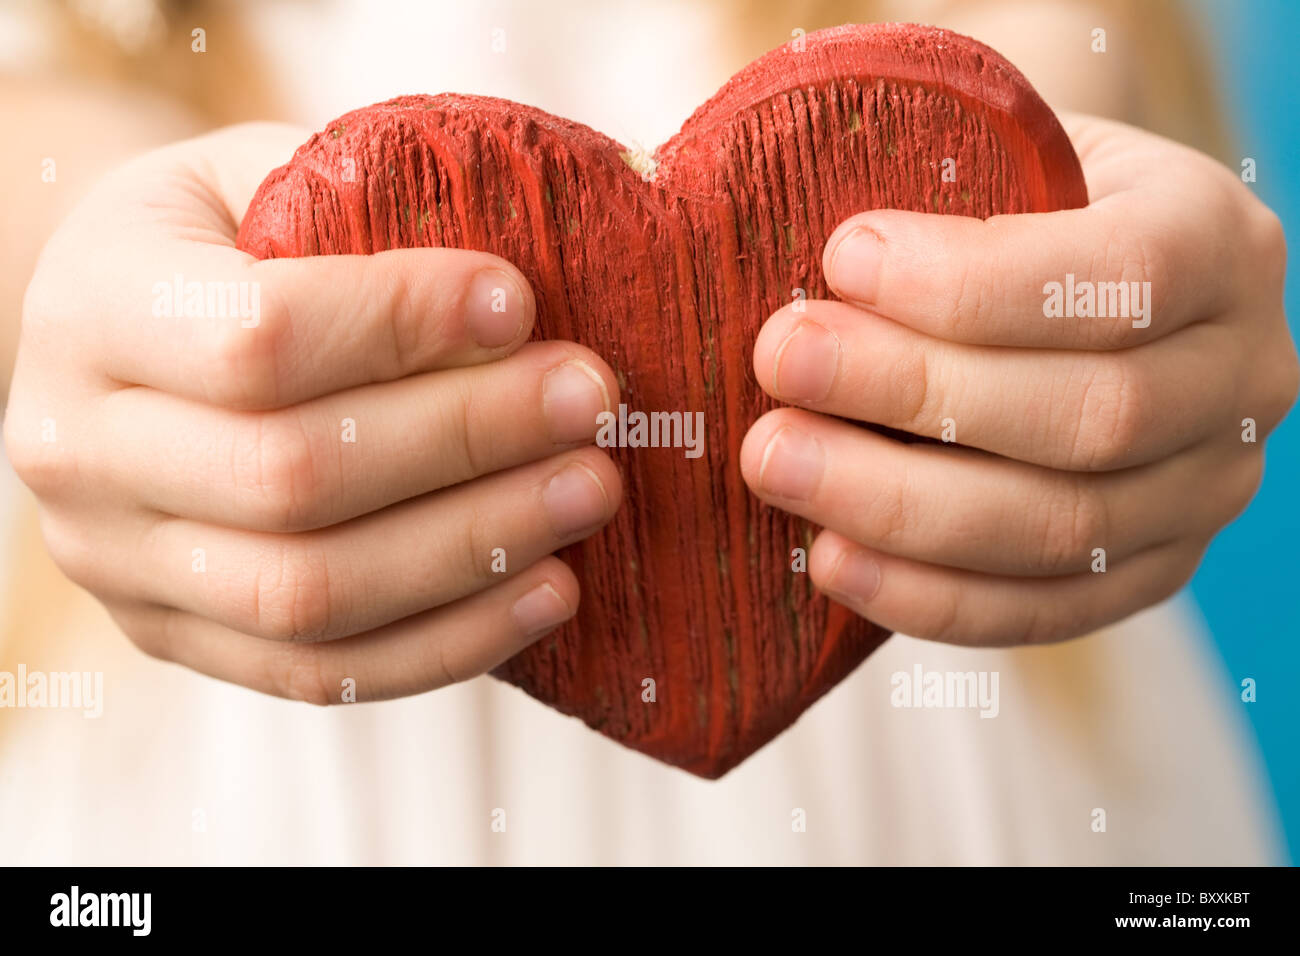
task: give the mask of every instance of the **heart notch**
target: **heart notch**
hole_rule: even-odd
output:
[[[538,304],[537,337],[575,340],[597,350],[616,371],[629,410],[704,416],[703,454],[690,458],[674,447],[613,448],[625,482],[624,504],[607,529],[562,553],[582,584],[577,618],[498,668],[494,674],[629,747],[704,777],[720,777],[781,732],[871,653],[889,634],[816,593],[797,559],[814,538],[807,522],[758,502],[740,478],[739,449],[748,425],[776,404],[759,390],[751,370],[752,345],[766,316],[798,297],[830,297],[819,267],[823,245],[837,225],[851,215],[877,207],[972,216],[1043,212],[1086,205],[1087,196],[1079,161],[1055,116],[1016,69],[983,44],[947,31],[908,25],[869,25],[821,30],[767,54],[738,73],[645,163],[629,164],[625,147],[582,125],[504,100],[462,95],[406,96],[344,115],[314,136],[260,186],[240,227],[237,246],[259,258],[377,252],[396,248],[444,246],[489,251],[515,263],[532,284]]]

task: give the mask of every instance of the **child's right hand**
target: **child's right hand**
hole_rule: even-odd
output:
[[[607,523],[621,500],[621,478],[607,455],[592,446],[598,413],[618,403],[615,375],[593,352],[570,342],[526,342],[533,325],[534,300],[520,273],[495,256],[459,250],[406,250],[367,256],[257,261],[233,247],[237,224],[261,178],[308,136],[302,129],[258,124],[231,128],[146,155],[106,178],[50,239],[26,294],[20,348],[4,428],[10,461],[40,501],[47,546],[64,572],[103,601],[125,632],[147,653],[258,690],[318,703],[338,702],[352,685],[359,701],[431,690],[492,668],[574,614],[580,593],[575,576],[551,553]],[[257,315],[187,317],[184,300],[168,303],[178,276],[181,283],[237,283]]]

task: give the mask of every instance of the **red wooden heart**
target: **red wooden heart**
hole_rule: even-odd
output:
[[[617,449],[626,485],[624,505],[608,529],[564,554],[583,584],[576,620],[500,667],[497,675],[626,745],[705,777],[720,776],[779,733],[867,656],[888,634],[815,593],[806,574],[792,570],[792,550],[812,543],[808,524],[752,498],[739,473],[739,447],[748,426],[772,405],[751,375],[751,347],[762,321],[801,289],[810,297],[828,297],[818,259],[837,223],[859,211],[884,207],[985,217],[1083,206],[1087,196],[1078,160],[1053,114],[1018,72],[992,50],[967,38],[934,28],[879,24],[828,29],[769,53],[740,72],[657,153],[658,168],[646,179],[630,166],[625,148],[586,127],[502,100],[456,95],[403,97],[348,114],[315,136],[261,185],[242,224],[237,244],[257,257],[374,252],[397,247],[450,246],[491,251],[516,263],[534,286],[539,308],[538,337],[576,340],[593,348],[617,370],[629,410],[705,413],[704,457],[688,459],[681,448]],[[644,679],[654,679],[654,701],[645,700]]]

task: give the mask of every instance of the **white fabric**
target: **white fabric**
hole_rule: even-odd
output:
[[[106,703],[100,720],[52,711],[7,712],[0,756],[0,863],[1150,863],[1207,864],[1276,862],[1276,828],[1234,688],[1183,605],[1157,607],[1091,639],[1051,648],[975,652],[896,636],[775,743],[717,783],[702,781],[629,752],[490,678],[401,702],[320,710],[268,698],[147,659],[128,647],[100,611],[30,667],[106,671]],[[304,122],[317,127],[350,108],[402,93],[453,90],[504,95],[579,119],[623,140],[651,146],[668,137],[728,72],[708,53],[730,38],[683,3],[631,26],[603,4],[580,4],[587,12],[547,20],[543,4],[519,8],[501,23],[462,4],[406,3],[408,29],[397,31],[359,3],[257,6],[250,11]],[[900,709],[891,705],[891,675],[919,664],[927,671],[997,671],[1000,714],[984,720],[973,710]],[[505,29],[506,54],[492,53],[493,27]],[[496,809],[505,810],[505,833],[491,829]],[[797,810],[806,814],[806,833],[791,827]],[[1097,808],[1105,811],[1106,832],[1094,832]]]
[[[70,712],[12,710],[0,761],[0,863],[657,863],[1008,863],[1241,864],[1275,862],[1272,816],[1257,788],[1260,772],[1228,679],[1209,664],[1195,627],[1177,604],[1165,604],[1085,641],[1047,648],[977,652],[895,636],[782,737],[718,782],[702,781],[626,750],[489,677],[400,702],[315,709],[263,696],[142,657],[102,625],[90,629],[70,667],[106,671],[104,715],[92,720]],[[998,671],[999,716],[983,720],[975,710],[901,709],[891,705],[891,676],[920,664],[927,671]],[[1106,832],[1092,830],[1097,807],[1106,812]],[[791,827],[796,808],[806,815],[806,833]],[[505,811],[505,833],[491,830],[497,809]]]

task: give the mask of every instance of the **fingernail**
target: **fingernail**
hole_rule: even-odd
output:
[[[884,253],[883,244],[877,235],[864,227],[856,227],[840,240],[831,254],[828,280],[833,288],[844,297],[870,305],[876,301],[879,287],[880,268]]]
[[[851,549],[842,553],[824,588],[828,592],[844,599],[851,604],[864,605],[874,597],[879,589],[881,576],[879,564],[863,550]]]
[[[839,365],[841,349],[838,338],[828,329],[815,322],[803,320],[785,339],[778,348],[774,359],[773,382],[777,395],[784,399],[798,401],[822,401],[830,393]]]
[[[824,468],[824,452],[819,441],[812,436],[787,426],[782,428],[769,440],[760,465],[758,483],[763,490],[773,495],[795,501],[808,500],[819,484]]]
[[[543,583],[517,599],[512,608],[512,612],[517,625],[526,636],[533,636],[548,631],[569,619],[575,613],[550,583]]]
[[[566,539],[595,528],[604,521],[608,508],[608,501],[603,487],[595,473],[584,466],[575,463],[566,467],[553,477],[542,491],[543,502],[558,537]]]
[[[466,323],[470,335],[480,347],[495,348],[508,344],[518,336],[524,324],[529,300],[514,277],[499,269],[489,268],[478,273],[470,284],[466,300]]]
[[[610,409],[610,399],[604,382],[594,369],[579,360],[572,360],[548,371],[543,380],[543,410],[551,440],[559,445],[591,438],[597,432],[597,415]]]

